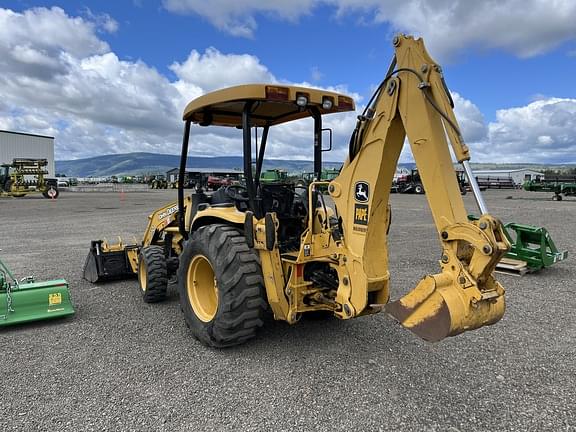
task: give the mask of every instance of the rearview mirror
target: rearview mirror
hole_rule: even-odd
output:
[[[329,133],[329,147],[326,149],[323,148],[321,151],[323,152],[327,152],[332,150],[332,146],[333,132],[331,128],[323,128],[322,131],[322,133],[327,132]]]

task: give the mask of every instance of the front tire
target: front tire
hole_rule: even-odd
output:
[[[191,239],[185,244],[178,271],[178,286],[182,310],[187,325],[198,340],[208,346],[222,348],[237,345],[255,337],[258,330],[263,324],[263,319],[267,308],[267,304],[260,264],[257,253],[248,247],[243,235],[237,228],[221,224],[214,224],[202,227],[192,234]]]
[[[138,267],[138,279],[143,299],[147,303],[155,303],[165,300],[168,281],[167,270],[167,266],[163,248],[159,246],[151,245],[143,248],[140,253]]]
[[[417,194],[424,194],[424,188],[422,184],[418,183],[414,186],[414,192]]]

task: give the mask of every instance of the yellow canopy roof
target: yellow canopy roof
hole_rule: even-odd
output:
[[[316,106],[322,114],[350,111],[355,109],[354,100],[348,96],[330,91],[294,86],[270,84],[252,84],[237,86],[215,91],[204,95],[190,102],[184,110],[183,119],[206,126],[211,125],[237,127],[242,126],[242,115],[245,103],[250,100],[255,101],[251,111],[251,124],[257,126],[274,125],[302,118],[311,117],[309,111],[298,106],[295,102],[299,96],[306,96],[308,100],[307,107]],[[327,109],[323,108],[323,103],[327,100],[331,100],[333,108]]]

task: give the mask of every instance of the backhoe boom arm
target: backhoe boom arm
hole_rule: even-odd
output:
[[[394,39],[395,53],[395,70],[389,73],[365,114],[361,116],[350,146],[350,154],[339,176],[331,183],[330,192],[342,216],[344,236],[351,257],[357,267],[363,269],[365,280],[388,280],[386,230],[388,223],[387,210],[391,183],[402,147],[407,137],[424,186],[442,247],[440,274],[425,276],[413,291],[401,299],[386,306],[386,311],[425,340],[435,341],[498,321],[504,313],[504,289],[494,278],[492,273],[498,261],[509,248],[501,223],[481,208],[483,215],[478,222],[469,222],[453,166],[447,136],[458,161],[467,162],[470,158],[468,148],[464,143],[452,108],[452,100],[444,82],[441,69],[427,53],[422,41],[401,35]],[[351,302],[354,302],[354,284],[366,284],[361,278],[352,276]],[[484,205],[479,196],[477,202]]]

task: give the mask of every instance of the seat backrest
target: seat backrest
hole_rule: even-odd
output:
[[[294,185],[290,183],[269,183],[267,184],[262,184],[261,187],[262,200],[264,213],[275,212],[279,218],[288,217],[292,216],[292,209],[294,201]]]

